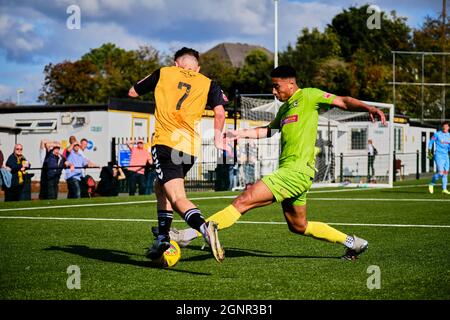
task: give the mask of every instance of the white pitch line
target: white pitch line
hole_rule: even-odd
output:
[[[20,216],[0,216],[0,219],[11,219],[34,220],[49,220],[72,221],[99,221],[122,222],[156,222],[159,220],[153,219],[141,219],[119,218],[90,218],[68,217],[42,217]],[[421,228],[450,228],[450,225],[418,225],[396,224],[375,224],[353,223],[326,223],[330,225],[345,226],[379,227],[398,227]],[[237,221],[238,224],[249,224],[272,225],[285,225],[287,222],[265,221]],[[175,220],[172,222],[180,223],[185,222],[184,220]]]
[[[6,208],[0,209],[0,212],[25,211],[43,210],[50,209],[76,208],[83,207],[115,206],[120,205],[144,204],[149,203],[156,203],[156,200],[143,200],[141,201],[112,202],[104,203],[92,203],[82,204],[60,205],[48,206],[32,207],[10,208]],[[363,191],[374,190],[370,188],[360,189],[356,188],[356,189],[330,190],[313,191],[309,191],[308,194],[325,193],[343,192],[358,191]],[[191,198],[189,199],[195,201],[199,200],[222,199],[233,199],[237,197],[237,195],[227,196],[223,196],[201,197]],[[446,201],[448,200],[432,199],[415,199],[415,201],[426,201],[430,200],[441,201]],[[410,199],[400,200],[398,201],[407,201]],[[386,201],[394,201],[399,199],[388,200]],[[308,199],[314,199],[313,197]]]
[[[382,198],[315,198],[311,197],[307,199],[309,200],[332,201],[341,201],[339,200],[346,201],[379,201],[400,202],[450,202],[450,199],[421,199],[413,198],[409,199],[405,198],[400,199]]]

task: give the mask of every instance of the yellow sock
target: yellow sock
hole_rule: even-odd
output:
[[[319,239],[334,243],[344,244],[347,238],[347,235],[328,225],[324,223],[320,222],[309,221],[306,229],[304,235],[313,237]]]
[[[229,206],[207,218],[206,221],[214,221],[218,224],[218,228],[219,230],[224,229],[230,227],[241,217],[241,213],[232,205],[229,205]],[[197,230],[197,235],[201,237],[201,235]]]

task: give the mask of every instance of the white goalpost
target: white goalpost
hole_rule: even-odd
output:
[[[387,125],[383,126],[378,118],[373,124],[366,112],[357,112],[345,111],[338,108],[330,108],[326,110],[320,110],[316,145],[318,153],[315,160],[316,176],[312,187],[359,187],[384,188],[393,186],[394,164],[394,105],[380,102],[363,101],[368,104],[376,107],[383,111],[387,120]],[[279,139],[279,134],[267,139],[239,141],[237,146],[238,174],[238,188],[244,187],[277,169],[280,150]],[[241,94],[238,98],[240,110],[239,128],[248,128],[268,124],[274,117],[282,103],[273,99],[273,95]],[[376,150],[376,155],[369,154],[369,139]]]

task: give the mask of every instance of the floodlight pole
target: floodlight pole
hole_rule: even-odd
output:
[[[274,0],[274,20],[275,18],[274,25],[274,68],[278,67],[278,1],[280,0]]]
[[[22,89],[18,89],[16,90],[17,94],[17,98],[16,103],[18,105],[20,105],[20,95],[25,91]]]

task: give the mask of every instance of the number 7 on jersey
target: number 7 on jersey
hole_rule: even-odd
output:
[[[188,96],[190,92],[191,86],[192,85],[183,82],[179,82],[178,85],[178,89],[183,89],[183,87],[186,87],[186,91],[182,97],[179,100],[176,107],[176,110],[180,110],[181,106],[184,101]]]

